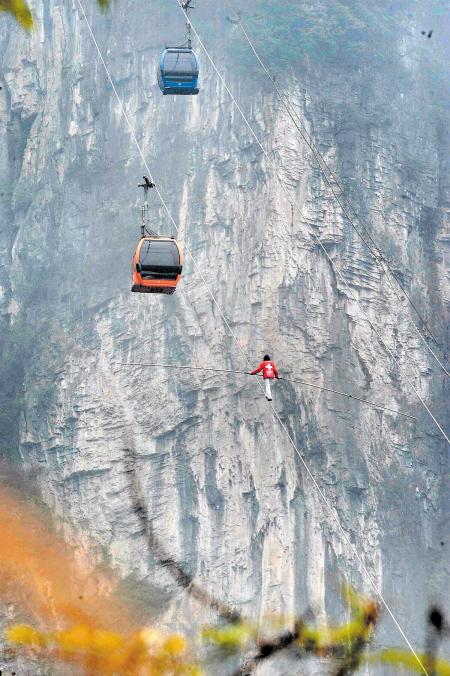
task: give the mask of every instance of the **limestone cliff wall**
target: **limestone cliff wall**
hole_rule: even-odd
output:
[[[186,625],[189,602],[149,559],[131,509],[123,471],[123,450],[131,447],[138,453],[140,478],[157,529],[169,547],[202,584],[255,618],[274,609],[292,613],[311,607],[319,618],[335,610],[342,578],[369,592],[368,582],[253,378],[120,365],[124,363],[155,362],[248,370],[240,348],[255,362],[268,350],[285,376],[342,390],[413,414],[415,422],[324,391],[281,382],[274,385],[274,406],[368,570],[374,576],[411,639],[422,642],[422,611],[431,597],[448,592],[448,545],[445,530],[448,496],[446,445],[406,380],[410,380],[442,422],[446,419],[444,378],[411,326],[411,307],[401,303],[328,190],[309,151],[263,77],[236,69],[216,34],[203,36],[270,157],[264,157],[205,58],[201,58],[201,94],[197,97],[161,97],[155,75],[168,15],[182,29],[176,9],[158,15],[149,4],[122,1],[104,16],[90,3],[87,10],[115,83],[145,155],[188,250],[181,286],[173,297],[139,296],[129,292],[129,263],[138,235],[138,183],[144,169],[76,4],[45,0],[34,5],[39,28],[29,37],[3,18],[0,31],[0,181],[12,187],[1,202],[1,295],[5,333],[20,325],[27,338],[19,452],[25,467],[39,467],[41,490],[58,517],[97,542],[115,566],[161,588],[161,620]],[[449,141],[425,93],[420,63],[404,61],[411,85],[403,88],[384,74],[328,72],[311,63],[299,76],[287,75],[281,85],[438,339],[445,347],[449,286]],[[176,234],[156,197],[150,208],[151,223],[159,233]],[[361,304],[354,303],[311,233],[316,232]],[[384,351],[361,312],[361,306],[398,358],[399,368]],[[402,641],[386,618],[385,635]],[[218,302],[213,303],[199,269]],[[222,310],[234,334],[226,330]]]

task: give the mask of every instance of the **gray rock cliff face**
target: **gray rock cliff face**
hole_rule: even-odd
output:
[[[197,97],[161,97],[155,77],[163,37],[171,38],[166,16],[182,31],[176,7],[158,15],[149,4],[121,2],[104,16],[90,3],[86,9],[118,92],[187,252],[182,282],[173,297],[131,295],[128,265],[139,234],[137,183],[145,170],[76,4],[45,0],[34,5],[39,28],[29,37],[3,18],[0,30],[0,182],[14,187],[1,198],[0,300],[4,334],[22,322],[28,341],[18,452],[25,467],[38,467],[42,493],[58,518],[97,543],[125,576],[133,574],[161,589],[160,622],[189,625],[192,604],[147,555],[139,526],[132,512],[124,472],[124,448],[138,453],[139,476],[155,526],[169,549],[203,585],[256,620],[272,610],[296,614],[310,607],[322,621],[335,612],[342,579],[369,593],[370,585],[339,527],[337,519],[410,638],[421,647],[425,604],[449,591],[447,445],[411,388],[411,382],[442,424],[446,421],[445,378],[411,325],[412,312],[356,234],[322,178],[314,159],[265,79],[237,70],[216,33],[203,37],[268,155],[264,156],[201,50],[201,94]],[[301,76],[287,75],[281,86],[405,287],[444,347],[448,320],[450,248],[449,210],[450,204],[449,139],[425,94],[420,62],[404,59],[411,86],[403,87],[384,74],[355,72],[349,78],[311,63]],[[124,365],[154,362],[247,371],[268,351],[284,376],[347,392],[411,414],[414,421],[329,392],[283,381],[274,384],[275,417],[256,380],[242,375]],[[150,204],[151,227],[163,234],[177,234],[155,195]],[[331,514],[288,438],[287,431],[326,498]],[[402,643],[387,616],[382,637]],[[363,310],[398,360],[398,365],[380,344]],[[333,267],[312,235],[321,238]],[[205,621],[205,613],[195,609],[196,622]]]

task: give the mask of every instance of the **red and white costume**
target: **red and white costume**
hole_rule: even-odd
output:
[[[250,375],[255,375],[262,371],[264,381],[266,398],[269,400],[272,400],[270,381],[274,378],[279,378],[278,370],[274,362],[270,361],[262,361],[257,368],[250,373]]]

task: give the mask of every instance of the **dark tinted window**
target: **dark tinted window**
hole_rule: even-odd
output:
[[[140,252],[140,264],[145,267],[150,266],[179,266],[180,262],[178,249],[175,243],[170,241],[151,241],[147,240],[143,242]]]
[[[198,69],[196,59],[192,52],[167,52],[164,58],[163,65],[164,74],[184,74],[195,75],[198,73]]]

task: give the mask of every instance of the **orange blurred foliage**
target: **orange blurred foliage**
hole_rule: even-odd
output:
[[[83,669],[83,673],[93,675],[123,674],[137,676],[157,676],[170,675],[197,676],[201,673],[198,667],[187,659],[185,639],[177,634],[167,635],[150,627],[143,627],[133,620],[132,607],[114,598],[114,593],[120,582],[117,576],[103,567],[101,572],[93,568],[81,553],[68,545],[46,521],[43,512],[29,500],[10,488],[0,487],[0,602],[11,607],[15,623],[18,618],[32,620],[34,625],[11,623],[5,633],[7,644],[34,659],[76,665]]]
[[[130,609],[113,598],[112,594],[119,583],[119,579],[111,572],[93,570],[80,553],[75,557],[75,552],[45,521],[44,514],[30,502],[26,502],[17,492],[2,486],[0,490],[0,530],[1,536],[0,559],[0,600],[5,604],[12,604],[16,615],[39,622],[41,626],[61,628],[68,625],[81,624],[100,629],[111,629],[128,632],[137,628],[131,617]]]
[[[65,631],[42,633],[27,625],[16,625],[8,629],[6,635],[9,642],[29,649],[37,657],[60,661],[66,664],[75,664],[82,667],[85,674],[108,676],[119,674],[123,676],[201,676],[202,672],[198,667],[186,660],[186,643],[181,635],[166,635],[152,628],[145,628],[127,636],[113,632],[96,630],[86,626],[74,626]]]

